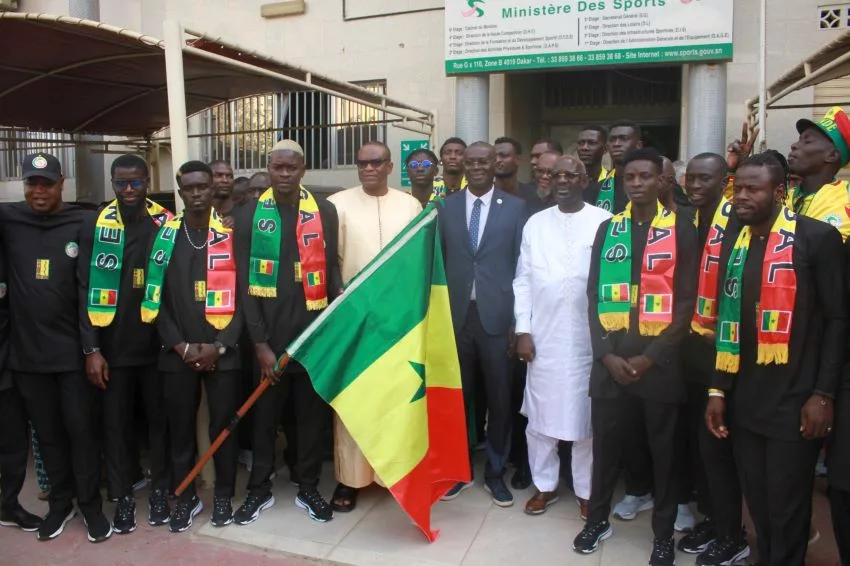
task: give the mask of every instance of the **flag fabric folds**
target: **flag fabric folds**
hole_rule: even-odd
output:
[[[344,294],[335,300],[287,349],[288,354],[306,368],[317,392],[335,411],[394,498],[431,542],[439,533],[431,528],[430,509],[457,481],[470,481],[466,427],[459,365],[452,324],[438,225],[438,212],[431,204],[350,282]]]

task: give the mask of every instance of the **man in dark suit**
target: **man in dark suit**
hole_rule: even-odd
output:
[[[440,210],[440,223],[452,315],[455,332],[466,407],[470,406],[474,390],[475,367],[479,365],[483,375],[489,413],[486,449],[488,460],[485,473],[485,488],[498,506],[507,507],[513,505],[513,497],[503,478],[509,452],[511,429],[511,388],[513,377],[512,365],[508,357],[513,319],[513,280],[520,249],[522,232],[528,213],[525,202],[494,187],[496,156],[494,148],[485,142],[476,142],[466,149],[464,160],[468,183],[467,190],[449,196]],[[453,499],[472,483],[458,483],[443,499]]]

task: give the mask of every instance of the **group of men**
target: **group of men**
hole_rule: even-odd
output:
[[[430,198],[445,198],[441,211],[447,274],[467,409],[487,413],[485,486],[498,506],[511,506],[514,498],[501,477],[520,437],[527,439],[527,460],[535,490],[524,511],[539,515],[559,499],[559,445],[570,444],[568,474],[585,527],[572,543],[575,551],[589,555],[612,533],[610,514],[625,521],[651,508],[654,542],[649,564],[661,566],[675,563],[674,531],[685,531],[677,546],[703,566],[736,564],[751,554],[741,516],[744,499],[755,527],[760,565],[803,565],[809,540],[815,466],[826,436],[833,522],[843,561],[850,560],[847,451],[850,440],[846,329],[846,239],[850,231],[850,191],[836,174],[850,162],[850,119],[836,107],[819,122],[798,121],[799,138],[786,159],[775,150],[751,156],[752,138],[733,141],[728,155],[700,154],[689,161],[681,188],[672,161],[642,146],[640,127],[631,122],[583,129],[576,141],[577,157],[563,156],[558,143],[542,139],[532,150],[534,185],[516,181],[517,142],[502,138],[491,147],[450,138],[440,151],[445,177],[435,180],[437,156],[423,149],[406,160],[415,196],[424,204]],[[528,424],[515,420],[512,389],[522,379],[521,412]],[[612,508],[613,493],[622,474],[626,496]],[[703,520],[696,522],[688,505],[694,495]],[[443,499],[455,498],[471,484],[457,484]],[[522,464],[518,461],[512,487],[519,488]],[[601,167],[606,150],[614,166],[610,172]],[[457,145],[465,148],[463,161],[455,159]],[[513,301],[513,317],[504,313]]]
[[[253,408],[249,436],[253,461],[244,501],[234,512],[238,450],[237,435],[230,435],[214,455],[215,481],[211,522],[215,527],[250,523],[274,503],[275,443],[284,405],[292,398],[294,432],[288,437],[291,481],[299,486],[295,502],[317,521],[330,521],[334,508],[342,512],[354,509],[357,489],[373,482],[373,472],[340,423],[337,427],[338,473],[341,482],[330,504],[317,491],[323,456],[323,435],[331,415],[301,366],[294,362],[280,372],[276,364],[287,346],[342,292],[343,286],[422,210],[417,200],[386,185],[393,165],[388,147],[371,141],[359,150],[357,163],[362,185],[322,200],[300,185],[306,169],[302,147],[284,139],[271,151],[267,173],[254,175],[243,192],[234,191],[233,169],[228,163],[190,161],[180,166],[175,179],[185,210],[177,216],[148,199],[150,175],[147,163],[136,155],[122,155],[111,164],[111,183],[116,198],[95,212],[62,201],[64,179],[60,162],[47,152],[25,156],[22,166],[26,201],[0,207],[2,229],[3,368],[0,384],[0,472],[2,499],[0,524],[38,532],[39,541],[56,538],[80,509],[92,543],[137,529],[133,487],[137,465],[134,408],[144,406],[151,488],[147,521],[152,526],[168,525],[172,532],[186,531],[203,507],[192,483],[175,498],[175,488],[193,467],[197,456],[196,417],[204,388],[209,418],[210,439],[228,426],[245,393],[245,369],[252,389],[264,378],[275,383]],[[26,470],[30,421],[37,436],[51,486],[48,513],[43,519],[24,510],[18,501]],[[108,498],[117,502],[112,522],[104,516],[100,488],[104,468]]]
[[[186,210],[177,216],[148,200],[148,165],[136,155],[121,156],[111,164],[115,199],[94,214],[62,201],[62,166],[51,154],[32,154],[24,159],[25,202],[0,206],[1,298],[8,302],[5,372],[0,382],[2,524],[38,531],[39,540],[55,539],[75,513],[75,497],[93,543],[135,530],[133,423],[138,391],[146,411],[151,481],[148,522],[184,532],[203,508],[192,484],[173,501],[173,488],[188,474],[197,457],[196,414],[204,386],[211,439],[227,427],[242,397],[265,378],[275,384],[255,405],[247,434],[253,456],[245,500],[234,513],[238,441],[232,434],[216,453],[212,525],[249,524],[274,503],[275,441],[285,406],[292,412],[288,434],[290,479],[299,489],[294,503],[319,522],[356,508],[358,490],[379,480],[338,418],[333,422],[337,487],[328,503],[317,490],[323,455],[322,439],[332,414],[299,364],[276,367],[285,349],[342,291],[345,285],[430,202],[437,206],[470,441],[486,434],[484,486],[497,506],[510,507],[515,499],[503,476],[513,462],[512,489],[536,488],[524,510],[534,516],[558,501],[562,463],[585,525],[572,549],[589,555],[612,533],[610,514],[626,521],[652,508],[653,547],[650,566],[675,564],[674,531],[687,531],[677,546],[704,566],[734,564],[750,555],[741,514],[745,498],[755,527],[761,564],[803,565],[809,536],[814,469],[824,438],[828,436],[833,520],[844,560],[850,560],[850,445],[850,378],[845,377],[847,261],[850,207],[847,184],[834,178],[850,160],[850,119],[837,107],[817,123],[802,119],[786,165],[775,151],[750,156],[749,139],[734,142],[727,157],[704,153],[689,160],[682,188],[670,160],[643,146],[641,128],[631,121],[581,130],[573,158],[555,140],[542,140],[531,147],[532,183],[518,180],[522,146],[510,137],[472,143],[449,137],[438,152],[417,149],[404,161],[412,184],[411,195],[387,186],[394,163],[386,144],[368,141],[356,154],[360,186],[321,199],[303,187],[305,156],[299,144],[285,139],[272,148],[267,173],[236,180],[228,163],[191,161],[180,166],[176,180]],[[28,418],[37,434],[51,485],[50,510],[44,520],[24,511],[17,501],[26,468]],[[105,462],[108,496],[118,502],[111,524],[102,513],[99,476]],[[442,498],[450,502],[473,484],[461,481]],[[612,508],[613,493],[622,474],[627,495]],[[703,520],[696,524],[688,505],[694,493]],[[601,165],[606,152],[614,165],[609,172]]]

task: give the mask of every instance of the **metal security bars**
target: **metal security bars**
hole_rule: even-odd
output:
[[[257,95],[226,102],[200,113],[203,133],[192,137],[201,137],[202,158],[208,161],[219,159],[228,160],[237,172],[249,172],[266,168],[269,150],[279,139],[293,139],[303,146],[308,170],[328,169],[354,165],[358,148],[368,140],[386,141],[387,115],[384,111],[318,91],[294,92]],[[386,81],[355,83],[371,91],[386,94]]]
[[[21,128],[0,127],[0,181],[19,179],[21,174],[21,164],[24,157],[29,154],[41,151],[53,154],[58,158],[62,166],[65,177],[72,179],[75,175],[75,151],[71,135],[63,133],[31,131]]]

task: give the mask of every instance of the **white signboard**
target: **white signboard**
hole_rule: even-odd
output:
[[[446,0],[446,74],[503,72],[515,70],[586,66],[662,63],[708,60],[727,60],[732,58],[733,0]]]

